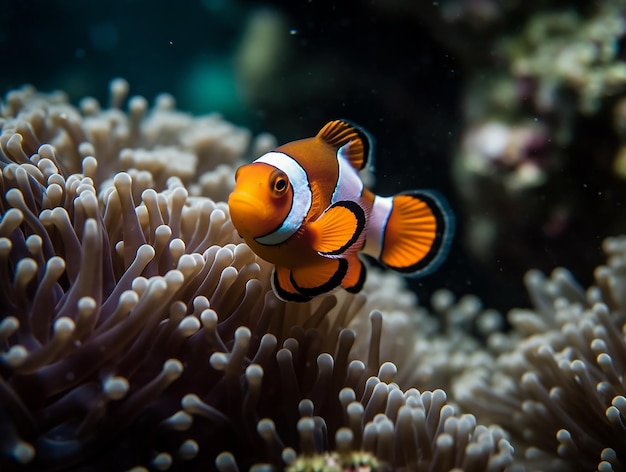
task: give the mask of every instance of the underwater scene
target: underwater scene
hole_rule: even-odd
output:
[[[0,17],[0,367],[0,471],[512,471],[621,471],[626,469],[626,7],[625,1],[455,0],[260,1],[240,0],[140,1],[5,0]]]

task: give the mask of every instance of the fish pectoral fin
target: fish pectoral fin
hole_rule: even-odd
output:
[[[350,201],[339,201],[330,206],[318,219],[308,225],[313,237],[312,247],[321,255],[329,256],[340,255],[348,249],[358,240],[364,229],[366,220],[364,211],[357,203]]]
[[[341,285],[346,290],[351,293],[359,293],[363,287],[366,277],[366,268],[364,264],[357,255],[348,259],[348,268]]]
[[[276,266],[273,271],[271,279],[271,283],[274,294],[282,301],[305,302],[310,300],[312,297],[301,294],[294,286],[291,280],[291,270],[280,266]]]
[[[436,269],[443,261],[448,253],[454,231],[454,219],[445,199],[435,192],[425,191],[414,191],[396,195],[393,199],[392,209],[387,222],[384,233],[383,244],[379,258],[382,263],[395,270],[412,276],[423,275]]]
[[[290,281],[298,292],[304,296],[313,297],[326,293],[340,286],[347,272],[348,264],[347,260],[340,258],[325,258],[320,256],[319,262],[314,263],[307,266],[294,269],[291,273]]]
[[[369,133],[357,125],[344,119],[340,119],[329,122],[318,132],[317,136],[329,144],[337,148],[339,153],[357,170],[361,170],[370,162],[373,145],[373,139]]]

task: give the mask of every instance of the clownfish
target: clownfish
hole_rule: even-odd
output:
[[[233,226],[257,256],[275,265],[271,281],[275,296],[285,301],[303,302],[340,287],[355,293],[361,290],[366,277],[366,269],[358,253],[370,255],[387,267],[406,275],[417,276],[428,274],[439,267],[447,255],[454,230],[454,219],[445,199],[433,191],[411,191],[383,198],[366,189],[358,172],[372,162],[372,138],[365,130],[347,120],[336,120],[328,123],[313,137],[287,143],[238,168],[235,177],[235,186],[227,201]]]

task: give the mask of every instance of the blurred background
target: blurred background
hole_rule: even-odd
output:
[[[435,275],[409,282],[425,304],[433,291],[444,286],[459,295],[476,293],[487,306],[502,310],[527,304],[522,278],[527,269],[538,268],[547,273],[559,265],[571,269],[582,284],[589,284],[594,267],[604,260],[600,245],[604,237],[625,232],[624,201],[626,170],[626,119],[624,47],[624,8],[621,1],[580,2],[501,0],[367,0],[349,2],[305,0],[255,2],[240,0],[190,0],[185,2],[124,0],[100,2],[4,0],[0,22],[0,94],[29,82],[43,91],[64,89],[74,104],[87,95],[106,103],[110,79],[121,76],[131,83],[131,95],[142,95],[151,100],[162,91],[175,95],[179,109],[196,114],[219,113],[256,133],[270,131],[280,143],[314,135],[326,121],[342,116],[364,126],[376,139],[376,193],[387,195],[415,188],[434,188],[448,197],[457,219],[457,236],[448,260]]]

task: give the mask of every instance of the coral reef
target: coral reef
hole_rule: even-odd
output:
[[[443,0],[438,2],[412,3],[396,1],[377,3],[375,8],[385,15],[396,18],[409,16],[429,31],[462,66],[463,90],[457,105],[462,115],[452,160],[454,185],[458,192],[464,248],[489,276],[490,284],[513,287],[531,266],[547,272],[559,265],[565,265],[580,277],[587,276],[602,259],[601,251],[588,249],[598,247],[598,237],[626,232],[626,215],[620,203],[625,198],[624,173],[626,159],[623,122],[626,75],[623,48],[626,32],[626,9],[622,0],[596,2],[492,1]]]
[[[0,114],[0,314],[0,464],[4,470],[58,470],[72,467],[96,470],[247,469],[255,465],[298,470],[322,463],[388,469],[447,470],[453,467],[474,470],[502,471],[511,463],[513,451],[504,431],[499,426],[483,426],[472,413],[459,414],[437,383],[449,384],[460,364],[448,369],[442,361],[447,352],[470,352],[477,342],[445,344],[439,328],[394,275],[372,269],[362,294],[334,293],[304,305],[279,302],[269,289],[269,267],[242,244],[229,219],[226,205],[220,202],[228,192],[237,163],[274,145],[267,134],[255,138],[216,115],[198,118],[176,111],[172,96],[159,96],[152,108],[143,97],[132,97],[123,111],[129,84],[117,79],[112,82],[110,104],[106,109],[93,99],[83,99],[77,109],[69,104],[63,93],[41,94],[29,86],[8,93]],[[437,362],[429,364],[427,336],[433,344],[445,345]]]
[[[172,17],[155,8],[144,31],[151,51],[160,40],[163,62],[146,53],[121,54],[127,37],[140,31],[136,22],[117,23],[92,17],[123,7],[124,19],[142,15],[143,4],[102,4],[76,22],[66,7],[34,15],[19,1],[7,10],[0,46],[11,64],[3,83],[17,84],[37,68],[43,84],[65,84],[75,95],[101,84],[115,55],[150,94],[167,84],[193,107],[215,106],[265,128],[280,129],[287,137],[345,112],[374,130],[384,146],[378,167],[400,188],[448,169],[435,163],[453,145],[452,170],[466,253],[483,266],[490,297],[506,300],[530,266],[524,281],[533,306],[503,314],[484,307],[478,297],[438,290],[426,310],[398,276],[369,266],[365,289],[358,295],[337,292],[303,305],[284,304],[271,295],[268,266],[243,244],[230,222],[226,204],[237,166],[276,146],[276,138],[233,125],[218,114],[196,117],[178,110],[173,96],[129,97],[129,83],[112,80],[108,101],[85,98],[73,106],[64,92],[41,93],[29,85],[9,92],[0,102],[0,470],[336,470],[340,469],[509,471],[624,470],[626,414],[626,239],[606,238],[603,248],[609,260],[580,285],[574,277],[589,275],[603,257],[599,242],[606,235],[626,233],[626,121],[625,8],[622,0],[600,2],[461,0],[414,2],[391,0],[348,5],[307,2],[257,10],[257,2],[199,2],[193,16],[167,3]],[[44,55],[21,39],[50,35],[71,38],[70,54],[55,54],[63,45],[55,40]],[[211,35],[217,47],[197,39],[208,28],[200,10],[211,10]],[[475,282],[457,266],[450,277]],[[75,51],[76,35],[94,35]],[[178,72],[162,81],[159,72],[165,67]],[[186,25],[159,36],[167,23]],[[60,20],[63,15],[80,26],[77,30]],[[413,44],[409,56],[398,44]]]
[[[493,35],[489,49],[492,61],[470,72],[464,106],[465,124],[464,138],[455,157],[455,179],[467,212],[478,217],[467,227],[466,244],[479,260],[496,269],[504,265],[516,278],[530,266],[550,270],[550,265],[568,263],[576,273],[588,273],[601,258],[597,251],[577,259],[571,256],[584,253],[582,248],[590,246],[599,234],[613,234],[625,231],[622,212],[613,203],[624,195],[620,154],[624,144],[620,125],[621,101],[626,90],[626,68],[619,47],[626,32],[623,2],[604,2],[578,11],[570,8],[529,8],[524,18],[524,25],[518,33]],[[501,15],[499,22],[510,21],[511,15]],[[552,256],[552,261],[544,257],[546,247]]]
[[[579,253],[597,237],[596,229],[600,227],[601,235],[625,231],[620,217],[606,218],[607,212],[615,213],[614,199],[624,195],[618,156],[623,145],[618,124],[620,108],[617,104],[626,89],[626,69],[617,46],[623,40],[626,29],[623,6],[618,2],[606,2],[582,13],[569,9],[549,9],[534,11],[519,34],[496,36],[491,40],[496,64],[471,72],[465,105],[465,138],[455,158],[455,177],[468,212],[479,216],[466,235],[468,248],[481,260],[492,266],[505,265],[517,277],[531,265],[548,271],[551,267],[543,254],[547,247],[557,265],[572,259],[571,269],[579,273],[589,272],[600,256],[592,253],[575,261],[571,255]]]

